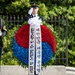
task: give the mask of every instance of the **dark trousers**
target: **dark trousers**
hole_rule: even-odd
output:
[[[39,75],[35,73],[37,72],[36,71],[34,71],[34,75]]]
[[[2,48],[0,48],[0,59],[1,61],[2,49]]]

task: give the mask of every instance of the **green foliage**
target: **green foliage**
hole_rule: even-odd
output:
[[[48,17],[48,8],[44,5],[46,4],[42,3],[39,5],[39,14],[45,19],[49,18]],[[41,11],[42,11],[42,12],[41,13]]]
[[[6,7],[8,15],[9,14],[22,14],[26,13],[29,6],[30,6],[29,1],[30,0],[19,0],[21,1],[18,0],[14,2],[13,2]],[[15,12],[14,13],[14,11],[15,11]]]
[[[2,43],[4,43],[3,52],[1,64],[6,65],[10,65],[11,63],[11,65],[15,64],[19,64],[15,61],[12,49],[13,45],[13,40],[16,32],[20,26],[21,25],[16,25],[16,26],[10,29],[9,29],[7,34],[3,39],[4,42]]]

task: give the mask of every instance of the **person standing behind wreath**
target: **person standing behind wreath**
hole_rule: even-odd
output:
[[[31,25],[36,25],[36,23],[39,24],[36,22],[42,22],[43,19],[38,15],[38,9],[39,11],[38,5],[34,3],[31,7],[29,11],[28,12],[28,24]],[[34,69],[34,75],[39,75],[37,74],[36,73],[36,66]]]
[[[4,24],[4,20],[2,19],[0,19],[0,61],[1,59],[2,51],[3,45],[3,41],[2,40],[3,36],[5,36],[7,32],[6,26]]]
[[[32,5],[29,11],[28,12],[27,19],[29,23],[29,19],[36,17],[38,20],[43,21],[44,19],[38,15],[39,7],[38,9],[38,4],[34,4],[36,3],[32,4]],[[35,21],[34,19],[33,21]]]

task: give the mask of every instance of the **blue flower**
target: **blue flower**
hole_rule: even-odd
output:
[[[28,65],[28,58],[29,48],[25,48],[19,45],[16,41],[16,39],[14,39],[13,49],[14,53],[15,56],[24,64]],[[46,42],[42,42],[42,64],[46,64],[49,60],[51,60],[54,54],[54,53],[51,46]]]

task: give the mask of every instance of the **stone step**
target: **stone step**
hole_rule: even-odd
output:
[[[20,66],[1,66],[0,75],[26,75],[27,74],[27,70],[23,68]]]
[[[43,75],[68,75],[66,74],[66,70],[65,66],[47,66],[47,67],[43,69]]]
[[[75,75],[75,67],[66,67],[66,73],[69,75]]]
[[[28,75],[28,68],[24,68],[20,66],[16,66],[12,65],[13,66],[9,65],[7,66],[1,66],[0,73],[0,75]],[[67,75],[66,72],[66,67],[64,66],[47,66],[45,69],[44,67],[40,75]]]

